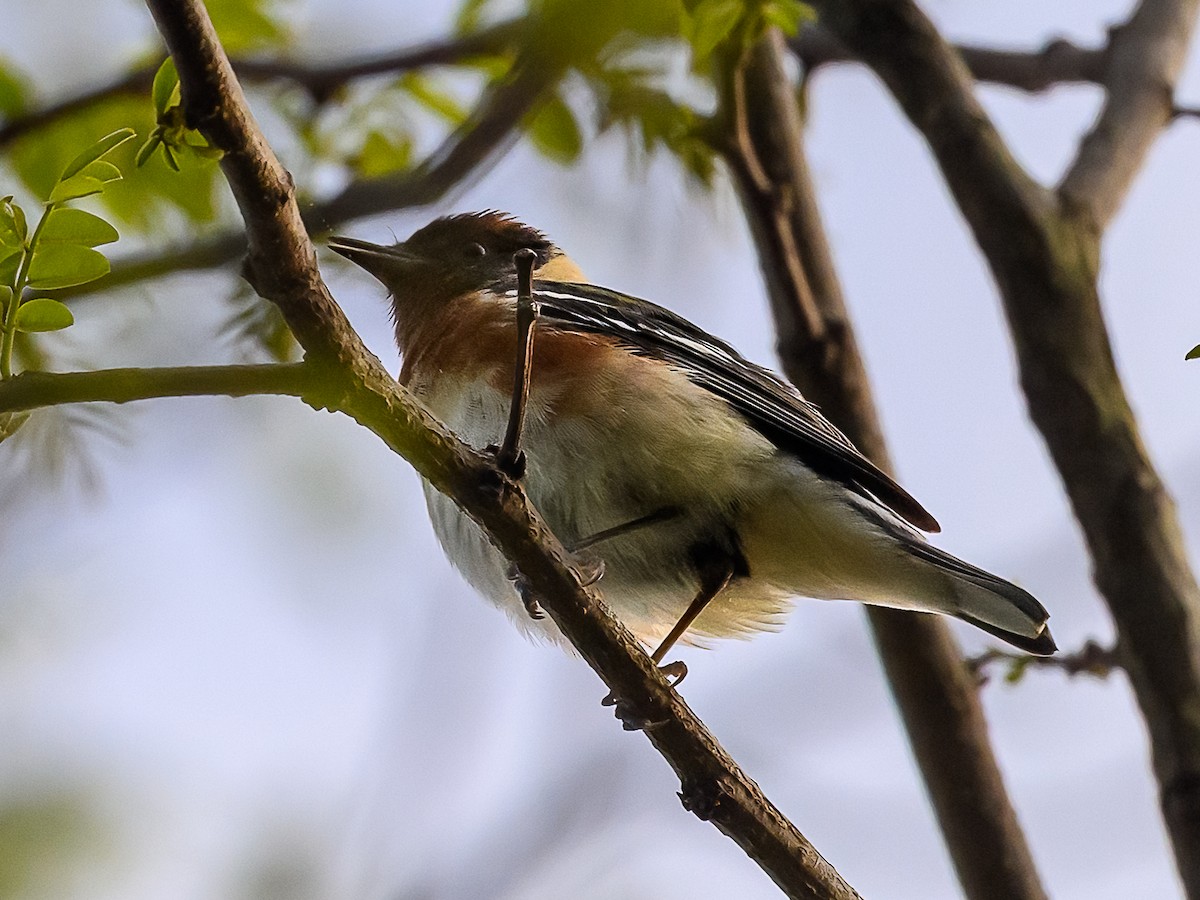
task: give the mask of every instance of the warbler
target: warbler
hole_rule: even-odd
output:
[[[691,643],[776,629],[795,598],[842,599],[954,616],[1035,655],[1055,652],[1044,607],[1025,590],[930,545],[919,531],[938,532],[938,523],[913,497],[871,462],[794,387],[687,320],[653,303],[587,283],[576,264],[541,232],[501,212],[487,211],[439,218],[392,246],[334,237],[328,246],[374,275],[389,290],[402,367],[398,377],[439,420],[476,448],[497,444],[510,418],[517,347],[517,278],[513,255],[522,249],[534,253],[532,299],[538,311],[528,375],[528,404],[522,437],[527,495],[565,546],[602,561],[599,589],[613,613],[661,658],[676,639]],[[435,532],[448,557],[477,591],[510,614],[523,630],[562,640],[551,620],[530,617],[506,562],[481,529],[449,499],[426,485],[428,508]]]

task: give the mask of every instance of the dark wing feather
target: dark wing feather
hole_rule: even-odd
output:
[[[919,529],[935,532],[941,529],[937,522],[910,494],[863,456],[854,445],[793,387],[769,371],[744,359],[733,348],[677,315],[655,304],[588,284],[537,281],[533,292],[545,321],[553,327],[612,336],[635,352],[668,362],[686,374],[691,381],[725,400],[754,428],[781,449],[792,453],[811,469],[880,502]],[[512,282],[497,284],[495,289],[515,294]]]

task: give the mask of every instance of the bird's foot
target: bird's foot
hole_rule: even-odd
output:
[[[531,586],[528,581],[515,565],[510,564],[506,573],[506,577],[513,585],[528,615],[536,621],[546,617]]]
[[[653,720],[636,712],[630,702],[617,696],[615,692],[610,691],[601,701],[602,706],[613,708],[615,717],[621,721],[624,729],[628,731],[643,730],[651,730],[664,724],[666,720]],[[687,674],[686,664],[681,661],[675,661],[659,667],[659,671],[667,678],[672,688],[677,687]]]
[[[581,585],[585,587],[591,586],[599,582],[605,572],[605,562],[601,557],[585,552],[568,549],[568,556],[567,563],[575,573]]]
[[[513,452],[506,453],[498,444],[488,444],[484,451],[495,457],[497,467],[513,479],[518,481],[525,477],[527,467],[527,457],[523,450],[518,449]]]

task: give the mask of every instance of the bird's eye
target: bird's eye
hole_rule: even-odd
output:
[[[487,250],[481,243],[470,243],[466,249],[466,255],[469,257],[483,257],[487,255]]]

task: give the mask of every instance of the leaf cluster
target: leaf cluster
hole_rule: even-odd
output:
[[[135,136],[132,129],[120,129],[98,140],[68,163],[49,193],[37,225],[30,230],[25,211],[10,195],[0,200],[0,304],[3,308],[3,343],[0,347],[0,377],[11,377],[11,347],[16,334],[60,330],[74,323],[70,310],[60,302],[46,297],[26,298],[25,289],[47,291],[81,285],[102,277],[110,270],[107,258],[95,247],[117,241],[118,231],[102,217],[81,209],[68,207],[66,203],[103,192],[107,185],[122,179],[120,169],[106,158],[115,149]]]
[[[638,155],[650,156],[661,151],[671,153],[698,183],[710,187],[715,171],[715,156],[708,110],[721,62],[739,58],[769,27],[778,27],[790,34],[813,15],[811,8],[798,0],[682,0],[655,4],[627,3],[619,0],[589,5],[589,12],[580,11],[580,5],[552,0],[530,0],[526,14],[532,23],[527,53],[537,54],[539,36],[559,35],[554,52],[584,77],[595,113],[594,128],[600,134],[616,126],[624,129]],[[585,131],[560,79],[557,89],[523,122],[527,138],[544,156],[563,165],[575,162],[584,147]],[[486,20],[487,0],[467,0],[460,9],[458,23],[462,29],[479,28]],[[669,61],[685,54],[689,78],[680,79],[669,71]],[[603,24],[592,21],[602,9]]]

